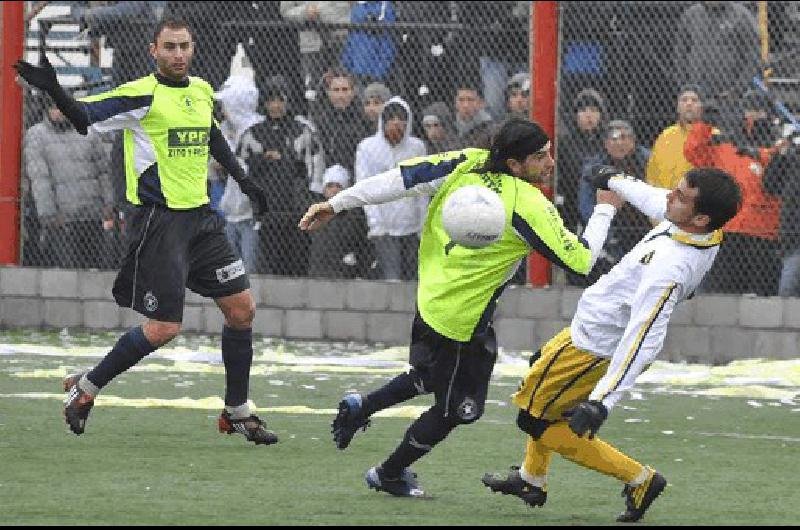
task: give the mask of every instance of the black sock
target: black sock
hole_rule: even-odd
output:
[[[408,429],[401,444],[397,447],[393,454],[388,457],[381,466],[386,476],[392,478],[400,476],[401,472],[430,451],[434,446],[446,438],[456,425],[443,417],[441,409],[437,406],[433,406],[422,414]]]
[[[364,412],[368,416],[397,404],[408,400],[420,394],[421,393],[415,384],[416,378],[412,375],[408,373],[404,373],[397,376],[387,383],[382,387],[367,395],[364,401]]]
[[[146,338],[141,326],[130,330],[121,336],[113,348],[99,364],[86,375],[89,381],[97,387],[102,388],[108,384],[112,379],[129,369],[150,353],[157,349]]]
[[[247,402],[248,396],[250,370],[253,356],[252,339],[252,329],[239,330],[224,326],[222,336],[222,355],[226,377],[225,406],[240,406]]]

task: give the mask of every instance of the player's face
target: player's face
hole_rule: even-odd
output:
[[[709,217],[697,213],[695,209],[695,202],[699,193],[699,189],[690,187],[685,179],[682,179],[676,188],[671,191],[667,197],[667,205],[666,218],[682,229],[691,228],[700,229],[704,227]]]
[[[535,185],[538,184],[547,184],[552,174],[555,163],[550,153],[551,144],[549,141],[544,148],[537,152],[529,155],[519,166],[519,170],[515,171],[513,167],[511,169],[515,176]]]
[[[159,73],[170,79],[177,81],[184,79],[188,74],[194,51],[192,38],[190,33],[186,28],[174,29],[166,27],[158,35],[156,43],[150,43],[150,52],[156,62]]]

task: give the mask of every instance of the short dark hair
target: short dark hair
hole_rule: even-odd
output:
[[[522,162],[530,155],[539,151],[546,146],[550,139],[545,131],[537,123],[519,118],[514,118],[507,121],[495,135],[491,145],[489,157],[480,172],[493,173],[497,172],[510,174],[510,169],[507,164],[508,158]]]
[[[710,221],[707,227],[711,230],[716,230],[723,226],[739,212],[742,202],[742,193],[740,187],[730,174],[720,169],[708,167],[693,168],[684,175],[689,186],[699,190],[695,203],[695,213],[709,216]]]
[[[160,20],[155,27],[153,37],[153,43],[156,43],[159,36],[165,28],[174,29],[172,30],[186,29],[189,33],[193,41],[194,39],[194,32],[190,25],[185,21],[176,17],[167,17]]]
[[[476,92],[477,96],[483,100],[483,93],[482,88],[480,83],[474,80],[467,78],[464,79],[459,79],[455,84],[455,89],[454,96],[457,97],[460,90],[467,90]]]
[[[384,123],[388,122],[389,120],[397,118],[403,121],[408,121],[408,113],[403,105],[399,103],[395,102],[391,102],[385,106],[382,112],[382,116]]]

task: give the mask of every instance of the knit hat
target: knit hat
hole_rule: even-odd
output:
[[[378,99],[383,104],[391,98],[391,92],[384,84],[377,82],[373,82],[365,88],[362,94],[362,100],[365,102],[372,98]]]
[[[345,188],[349,185],[350,177],[348,170],[341,165],[337,164],[326,169],[323,175],[323,185],[326,186],[329,184],[338,184]]]

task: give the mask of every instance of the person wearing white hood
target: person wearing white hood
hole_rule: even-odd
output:
[[[416,265],[419,236],[427,212],[427,197],[409,197],[380,205],[364,206],[369,228],[368,236],[373,243],[380,268],[382,280],[410,280],[416,278]],[[378,122],[378,129],[375,135],[362,140],[357,147],[355,162],[356,181],[360,181],[396,167],[400,161],[427,155],[424,141],[411,135],[412,125],[412,114],[409,106],[401,97],[396,96],[387,101]]]
[[[220,125],[220,129],[234,153],[238,152],[238,148],[244,132],[254,125],[265,121],[265,116],[257,113],[259,98],[259,92],[252,79],[244,76],[230,76],[219,91],[215,93],[215,99],[221,103],[224,119]],[[241,256],[247,273],[255,272],[258,224],[253,215],[253,210],[249,199],[242,191],[234,179],[228,177],[219,206],[226,218],[226,234],[234,249]],[[247,170],[246,164],[240,159],[240,164]],[[221,167],[213,168],[222,171]],[[217,163],[212,162],[212,167]]]

